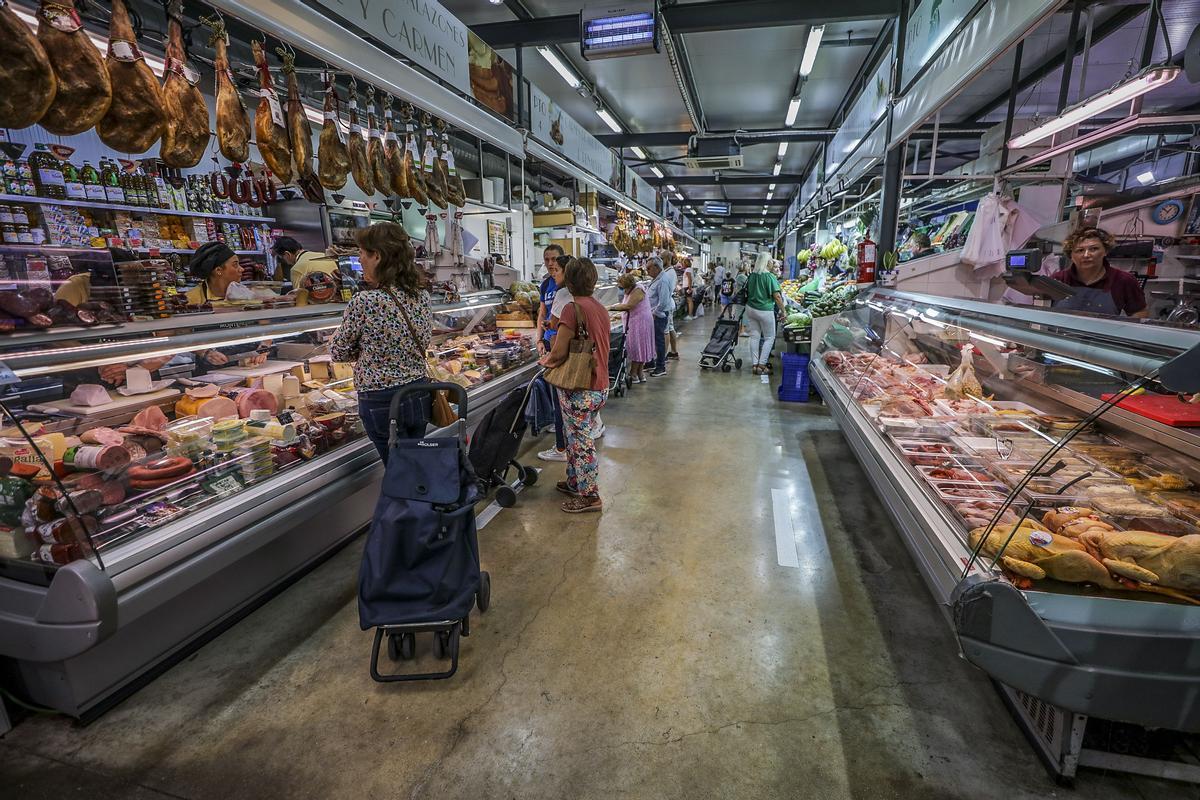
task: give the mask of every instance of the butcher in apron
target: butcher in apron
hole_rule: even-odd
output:
[[[1106,231],[1093,227],[1084,227],[1072,232],[1063,243],[1064,255],[1070,259],[1072,265],[1056,273],[1051,277],[1071,287],[1075,295],[1055,302],[1054,306],[1056,310],[1085,312],[1113,316],[1146,317],[1148,313],[1144,291],[1136,277],[1112,266],[1108,261],[1107,254],[1115,244],[1113,237]]]

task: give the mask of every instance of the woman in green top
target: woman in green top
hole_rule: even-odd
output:
[[[746,281],[747,303],[745,313],[749,330],[750,353],[754,374],[759,375],[767,374],[770,370],[769,363],[776,335],[775,307],[782,313],[785,308],[778,279],[769,269],[770,259],[767,253],[760,253],[753,272]]]

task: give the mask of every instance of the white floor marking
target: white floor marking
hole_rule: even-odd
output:
[[[777,555],[777,561],[781,566],[799,568],[799,561],[796,548],[795,535],[791,519],[790,506],[791,504],[787,490],[772,488],[772,498]]]
[[[477,531],[482,529],[501,511],[501,507],[494,499],[484,510],[477,515]]]

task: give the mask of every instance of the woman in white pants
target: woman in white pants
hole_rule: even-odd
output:
[[[753,272],[746,281],[747,303],[745,312],[749,333],[750,354],[753,365],[753,373],[758,375],[767,374],[770,370],[769,364],[776,335],[776,325],[775,308],[782,312],[785,308],[778,279],[770,270],[770,257],[765,253],[760,253]]]

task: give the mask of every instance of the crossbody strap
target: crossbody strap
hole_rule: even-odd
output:
[[[425,361],[425,354],[423,350],[419,348],[417,332],[413,323],[409,315],[397,296],[390,287],[381,287],[384,292],[388,295],[396,306],[409,331],[411,340],[417,349],[417,355],[423,361]]]
[[[587,329],[586,323],[583,317],[577,302],[572,299],[572,305],[576,317],[575,334],[575,339],[590,338],[590,334]],[[581,335],[582,328],[582,337]]]

